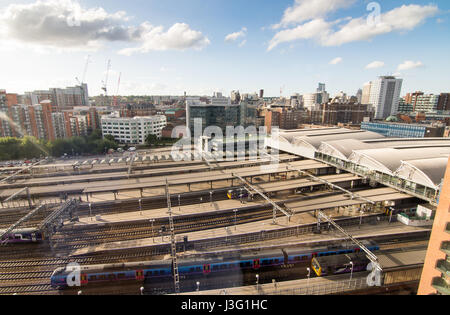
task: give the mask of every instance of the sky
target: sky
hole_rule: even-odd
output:
[[[264,89],[266,96],[287,96],[315,92],[319,82],[324,82],[332,96],[341,90],[353,96],[363,84],[382,75],[395,75],[404,79],[402,94],[419,90],[429,93],[450,92],[450,57],[448,59],[450,26],[450,2],[445,0],[426,1],[306,0],[131,0],[125,1],[73,0],[0,0],[0,89],[6,89],[9,94],[55,87],[72,86],[83,80],[84,68],[88,64],[84,80],[89,86],[90,95],[98,95],[105,80],[108,60],[112,61],[107,83],[109,95],[181,95],[186,91],[188,95],[211,95],[216,91],[228,95],[234,89],[249,94]]]

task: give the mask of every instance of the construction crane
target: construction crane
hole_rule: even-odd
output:
[[[119,95],[119,91],[121,76],[121,72],[119,75],[118,81],[117,88],[114,98],[114,106],[117,106],[118,105],[117,100]]]
[[[85,83],[87,71],[88,70],[88,66],[91,60],[90,61],[91,56],[89,54],[86,59],[86,63],[85,64],[82,78],[81,83],[77,76],[76,78],[75,78],[80,86]]]
[[[106,80],[102,81],[102,87],[101,89],[105,92],[104,101],[104,106],[107,102],[108,96],[107,90],[107,86],[108,82],[109,74],[111,67],[111,60],[108,60],[106,74],[105,79]]]
[[[107,87],[109,75],[109,72],[111,68],[111,60],[108,60],[107,68],[106,73],[105,79],[106,80],[102,81],[102,89],[105,93],[105,96],[107,96]]]

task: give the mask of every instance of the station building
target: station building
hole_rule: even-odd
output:
[[[398,190],[437,205],[439,194],[442,187],[442,183],[450,154],[450,138],[387,138],[377,133],[360,130],[353,130],[332,127],[334,128],[305,129],[289,131],[285,130],[280,132],[278,138],[273,136],[266,140],[269,146],[278,150],[316,160],[335,167],[339,170],[346,171],[361,176],[366,182],[378,183]]]

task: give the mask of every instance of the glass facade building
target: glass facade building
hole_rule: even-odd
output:
[[[383,135],[387,137],[396,138],[424,138],[427,133],[427,126],[414,125],[408,124],[403,124],[375,122],[363,122],[361,125],[361,129],[363,130],[375,132]]]

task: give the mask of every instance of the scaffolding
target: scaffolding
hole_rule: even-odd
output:
[[[168,210],[169,218],[169,223],[171,242],[171,255],[173,267],[174,286],[175,292],[177,295],[180,291],[179,276],[178,264],[177,260],[176,245],[175,231],[174,226],[172,213],[171,200],[169,188],[169,184],[167,178],[166,179],[166,194]]]
[[[50,243],[50,247],[52,247],[52,237],[63,225],[65,219],[72,219],[74,212],[78,207],[79,201],[75,199],[71,199],[66,201],[63,205],[51,213],[38,227],[40,231],[44,233],[48,239]]]

